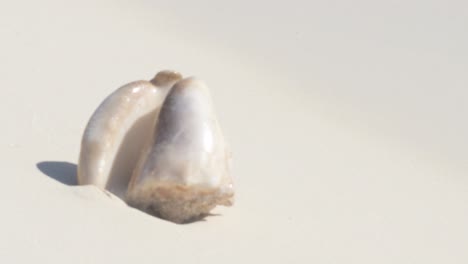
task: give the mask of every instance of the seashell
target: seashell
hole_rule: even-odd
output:
[[[93,184],[124,198],[128,204],[146,212],[177,223],[182,223],[198,219],[208,214],[217,205],[232,205],[234,193],[232,179],[229,173],[230,154],[216,117],[208,89],[203,82],[193,77],[181,80],[181,75],[174,72],[164,71],[157,74],[152,81],[139,81],[128,84],[120,88],[105,99],[92,116],[84,132],[78,168],[78,176],[79,184]]]
[[[124,196],[131,176],[139,157],[144,144],[150,139],[152,130],[163,101],[172,85],[183,77],[179,73],[168,71],[159,72],[152,81],[136,81],[123,86],[107,97],[99,106],[90,119],[83,134],[78,169],[78,184],[92,184],[110,191],[120,197]]]

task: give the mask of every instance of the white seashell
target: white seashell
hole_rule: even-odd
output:
[[[232,179],[229,173],[229,164],[230,156],[215,115],[208,89],[202,82],[194,78],[188,78],[176,83],[164,101],[150,146],[143,154],[132,177],[127,194],[127,202],[131,205],[150,213],[175,222],[181,223],[196,219],[207,214],[217,205],[231,205],[234,193]]]
[[[81,149],[78,167],[78,183],[82,185],[87,184],[92,184],[108,190],[121,197],[125,194],[127,186],[144,144],[151,138],[152,130],[163,101],[173,84],[182,78],[180,74],[168,71],[164,71],[157,74],[152,81],[136,81],[123,86],[107,97],[100,105],[90,119],[84,132],[81,144]]]
[[[92,116],[84,132],[78,168],[78,184],[93,184],[103,189],[107,189],[122,198],[126,192],[126,201],[131,205],[149,213],[174,222],[181,223],[197,219],[207,214],[217,205],[232,205],[234,192],[232,179],[229,173],[230,154],[215,115],[208,89],[202,82],[194,78],[181,79],[181,75],[174,72],[164,71],[157,74],[151,82],[139,81],[128,84],[120,88],[105,99]]]

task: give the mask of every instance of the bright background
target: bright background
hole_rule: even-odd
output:
[[[297,1],[91,1],[12,1],[0,0],[0,87],[4,101],[0,104],[2,179],[0,198],[0,263],[355,263],[468,263],[468,258],[468,103],[468,2],[460,0],[418,1],[414,0],[376,1],[367,0]],[[187,76],[195,75],[205,80],[211,89],[221,124],[234,152],[234,174],[237,180],[237,202],[234,207],[215,210],[221,214],[190,225],[176,225],[125,207],[91,187],[70,186],[52,177],[71,177],[78,157],[81,134],[89,117],[103,98],[119,86],[138,79],[149,79],[161,69],[175,69]],[[63,166],[45,174],[39,169],[44,162]]]

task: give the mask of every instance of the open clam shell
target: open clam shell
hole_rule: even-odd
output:
[[[170,71],[162,71],[151,81],[139,81],[123,86],[104,100],[92,116],[84,132],[78,170],[79,184],[93,184],[110,191],[126,200],[128,204],[149,213],[174,222],[181,223],[197,219],[207,214],[217,205],[232,205],[234,192],[232,179],[229,172],[230,154],[218,123],[208,89],[203,82],[193,77],[181,80],[181,75]]]

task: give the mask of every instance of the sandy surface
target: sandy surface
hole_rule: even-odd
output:
[[[236,2],[205,1],[158,3],[154,1],[46,1],[0,1],[0,85],[3,96],[0,111],[2,130],[0,141],[2,180],[0,196],[0,263],[360,263],[468,263],[468,124],[468,48],[468,5],[466,1],[330,1]],[[234,153],[234,173],[237,183],[237,201],[235,207],[215,209],[217,215],[192,224],[178,225],[149,216],[90,186],[75,186],[75,171],[81,135],[90,115],[105,96],[121,85],[137,79],[150,79],[157,71],[167,68],[203,78],[211,88],[222,127]]]

